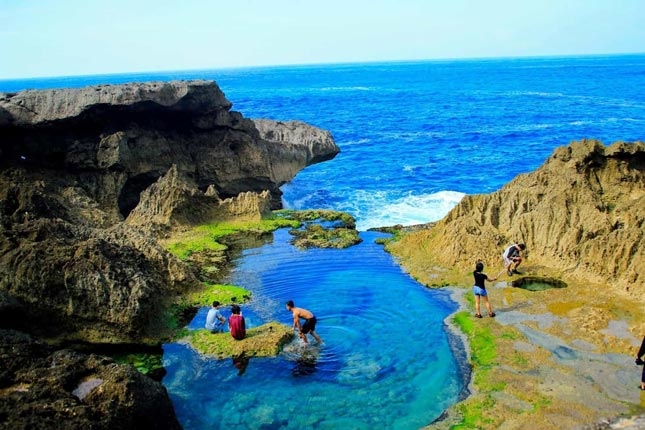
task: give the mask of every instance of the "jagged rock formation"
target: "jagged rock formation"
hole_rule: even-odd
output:
[[[70,350],[56,350],[17,331],[0,330],[0,427],[4,429],[102,429],[182,429],[175,416],[173,406],[163,385],[140,373],[131,366],[117,364],[111,359],[92,354],[88,355]]]
[[[167,231],[187,226],[200,224],[218,220],[235,219],[239,221],[254,220],[260,220],[262,216],[270,212],[271,199],[270,194],[267,190],[260,193],[244,192],[235,197],[221,200],[212,185],[203,193],[186,178],[181,178],[174,164],[169,171],[155,183],[141,193],[140,201],[136,208],[131,212],[125,222],[138,228],[158,236],[164,236]]]
[[[157,345],[169,333],[169,307],[175,298],[202,285],[191,267],[162,249],[157,240],[173,229],[222,219],[259,218],[271,209],[281,207],[279,188],[305,166],[333,158],[339,151],[329,133],[299,122],[252,121],[237,113],[213,81],[132,84],[0,94],[0,328],[17,330],[49,341],[112,344],[148,343]],[[15,428],[180,428],[163,385],[103,357],[44,347],[26,335],[0,329],[0,421]]]
[[[0,284],[5,302],[11,299],[11,309],[18,309],[25,317],[21,328],[42,336],[59,336],[96,342],[146,342],[159,336],[167,299],[196,286],[198,281],[187,266],[163,250],[149,233],[162,234],[177,226],[232,217],[258,217],[272,208],[280,207],[280,186],[307,165],[331,158],[339,151],[329,133],[301,123],[281,123],[259,120],[260,133],[253,122],[230,110],[231,104],[213,81],[179,81],[166,83],[111,85],[74,89],[31,91],[0,95]],[[48,324],[38,323],[42,314],[48,315]],[[12,327],[19,323],[5,320],[3,325]]]
[[[79,186],[110,215],[113,223],[126,216],[137,205],[140,193],[162,176],[174,164],[181,175],[192,179],[201,191],[213,186],[221,198],[235,197],[242,192],[267,190],[272,194],[272,208],[281,208],[279,187],[308,165],[333,158],[339,151],[330,134],[300,122],[284,123],[265,120],[254,122],[231,110],[231,104],[213,81],[174,81],[117,85],[106,85],[74,89],[26,91],[15,94],[0,94],[0,156],[2,168],[23,166],[28,169],[48,169],[76,176]]]
[[[428,229],[411,233],[389,248],[396,255],[410,268],[412,274],[420,276],[422,270],[431,270],[432,263],[445,268],[455,267],[464,272],[472,271],[476,259],[483,259],[488,267],[499,268],[503,266],[501,256],[504,247],[513,242],[526,242],[528,249],[528,259],[522,266],[535,269],[548,268],[564,277],[597,283],[609,283],[641,298],[645,288],[642,270],[645,264],[645,143],[639,142],[630,144],[618,142],[608,147],[595,140],[583,140],[555,150],[546,163],[534,172],[520,175],[497,192],[486,195],[468,195],[444,218]],[[428,263],[424,266],[412,262],[423,259]],[[492,276],[497,269],[488,269]]]

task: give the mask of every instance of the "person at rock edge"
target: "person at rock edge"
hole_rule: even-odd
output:
[[[509,277],[515,274],[521,274],[517,269],[522,261],[522,253],[526,248],[524,243],[510,245],[503,253],[503,258],[506,271]]]
[[[313,313],[306,309],[295,307],[294,302],[290,300],[286,302],[286,307],[293,315],[293,329],[298,328],[299,335],[306,345],[308,343],[306,335],[310,334],[315,338],[318,343],[323,343],[321,338],[317,335],[315,331],[317,320]],[[305,324],[301,325],[300,319],[305,320]]]
[[[220,305],[220,301],[213,301],[211,310],[209,309],[206,319],[205,328],[209,330],[213,333],[222,332],[224,328],[224,324],[226,320],[221,313],[219,309]]]
[[[644,366],[642,372],[641,379],[640,390],[645,391],[645,361],[642,360],[642,358],[645,354],[645,337],[644,337],[636,357],[635,363],[638,365],[642,365]]]
[[[475,283],[473,287],[473,292],[475,296],[475,308],[476,312],[475,317],[482,318],[480,311],[480,300],[483,300],[490,317],[494,317],[497,315],[492,310],[492,308],[490,304],[485,286],[485,281],[494,281],[498,278],[488,278],[486,274],[483,273],[484,265],[481,261],[478,261],[474,272],[473,272]]]
[[[229,326],[230,332],[233,338],[237,340],[241,340],[245,338],[246,334],[245,321],[244,317],[241,314],[241,309],[239,305],[233,304],[231,307],[231,315],[229,318]]]

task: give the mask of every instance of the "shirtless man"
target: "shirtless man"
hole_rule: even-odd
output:
[[[295,307],[294,302],[290,299],[286,304],[287,310],[291,311],[293,315],[293,328],[298,328],[300,337],[306,345],[308,343],[306,334],[311,334],[315,338],[318,343],[323,343],[320,337],[315,332],[315,328],[317,320],[313,313],[303,308]],[[300,319],[305,320],[305,323],[301,326]]]

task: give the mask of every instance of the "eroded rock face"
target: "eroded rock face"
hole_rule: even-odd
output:
[[[271,209],[281,207],[279,187],[308,165],[333,158],[339,151],[330,134],[303,123],[279,123],[261,120],[261,134],[254,122],[231,110],[231,104],[213,81],[151,83],[0,94],[0,328],[16,330],[53,341],[91,342],[104,344],[139,343],[157,344],[168,335],[169,303],[186,291],[201,285],[192,268],[163,249],[156,240],[172,229],[224,219],[258,219]],[[24,334],[0,329],[0,422],[10,428],[180,428],[164,387],[128,366],[120,366],[108,358],[46,347]]]
[[[9,330],[0,330],[0,415],[2,428],[21,429],[37,428],[42,429],[182,429],[175,416],[173,406],[163,385],[140,373],[130,366],[117,364],[111,359],[92,354],[88,355],[68,350],[57,351],[21,333]]]
[[[416,251],[427,253],[429,259],[445,267],[457,267],[464,271],[472,270],[476,259],[483,259],[489,267],[502,267],[501,252],[510,243],[525,242],[528,249],[528,259],[522,266],[543,266],[552,268],[565,277],[571,277],[596,283],[609,283],[640,298],[645,291],[642,269],[645,265],[645,144],[638,142],[630,144],[618,142],[606,147],[599,141],[583,140],[555,150],[543,166],[531,173],[520,175],[500,190],[491,194],[466,196],[447,216],[430,229],[412,233],[390,249],[407,261]]]
[[[138,202],[140,193],[175,165],[181,175],[191,178],[201,191],[213,186],[221,198],[233,197],[242,192],[267,190],[271,193],[273,208],[281,207],[279,187],[293,178],[297,172],[308,165],[333,158],[339,151],[330,134],[301,122],[281,123],[265,120],[258,121],[262,134],[256,127],[255,123],[230,109],[232,105],[213,81],[175,81],[116,85],[107,85],[73,89],[26,91],[15,94],[0,94],[0,155],[2,168],[23,166],[28,169],[48,169],[76,176],[80,187],[117,221],[120,215],[125,218]]]
[[[262,134],[253,122],[230,110],[231,104],[213,81],[181,81],[99,86],[76,89],[33,91],[0,95],[0,292],[0,307],[24,314],[23,322],[2,318],[2,325],[24,329],[33,334],[110,343],[151,342],[163,335],[165,301],[199,284],[189,267],[158,246],[156,238],[173,227],[230,218],[255,218],[280,205],[280,186],[305,166],[331,158],[339,151],[330,134],[302,123],[282,123],[260,120]],[[48,324],[37,323],[43,313],[49,316]]]

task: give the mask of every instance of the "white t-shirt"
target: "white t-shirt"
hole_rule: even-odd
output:
[[[208,312],[206,320],[205,328],[212,331],[215,330],[221,330],[223,325],[222,319],[224,318],[218,309],[214,308],[210,308]]]

